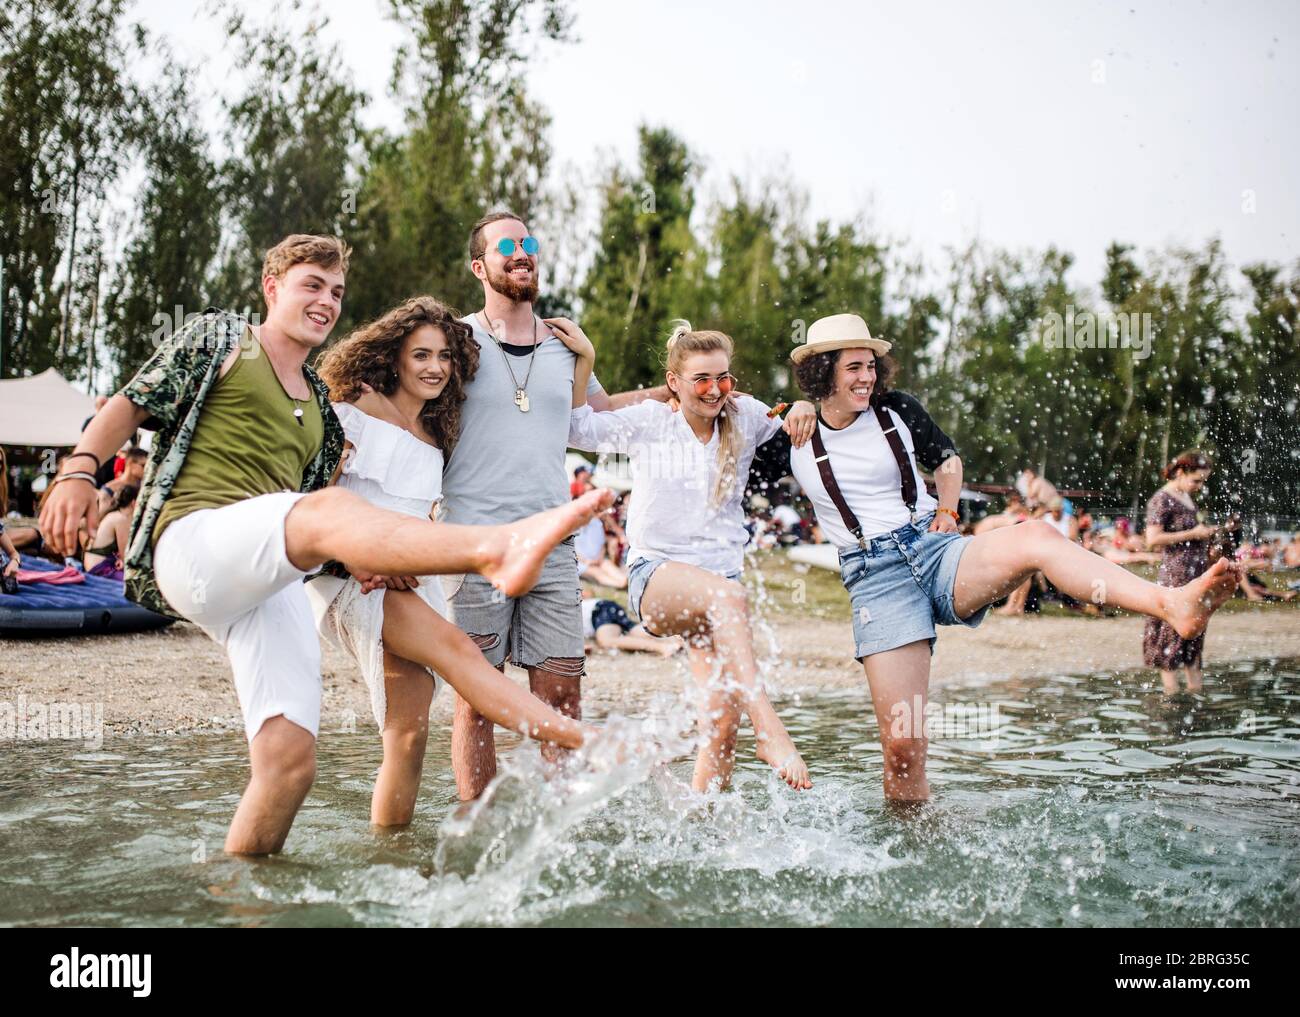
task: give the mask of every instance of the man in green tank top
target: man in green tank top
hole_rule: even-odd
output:
[[[155,547],[169,523],[197,510],[232,504],[260,494],[299,489],[304,473],[321,446],[324,427],[322,409],[315,399],[297,400],[287,393],[251,328],[245,328],[244,349],[209,393],[188,455],[154,527],[152,538]],[[266,421],[279,421],[281,426],[267,427]]]
[[[131,528],[126,564],[126,595],[138,603],[198,625],[228,652],[250,749],[251,776],[224,845],[230,853],[262,854],[279,851],[315,776],[315,742],[320,720],[320,645],[302,580],[334,560],[374,588],[387,576],[476,572],[489,577],[507,597],[520,595],[535,584],[549,550],[610,503],[610,492],[500,527],[456,526],[398,516],[330,484],[345,443],[325,385],[305,362],[309,354],[324,344],[340,313],[350,249],[335,237],[293,235],[268,251],[261,274],[268,315],[257,329],[236,315],[211,309],[166,340],[138,373],[92,420],[54,483],[41,515],[40,530],[50,546],[66,554],[76,549],[79,526],[97,527],[94,470],[141,425],[156,432]]]

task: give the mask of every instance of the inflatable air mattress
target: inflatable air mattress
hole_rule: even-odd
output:
[[[0,637],[82,635],[149,630],[170,625],[173,620],[143,608],[125,599],[123,581],[87,575],[84,583],[58,584],[20,582],[17,595],[0,594]],[[53,573],[61,572],[60,567],[42,559],[30,556],[20,556],[20,569]]]

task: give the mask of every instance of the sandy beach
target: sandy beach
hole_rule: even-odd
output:
[[[39,640],[0,640],[0,701],[102,703],[105,736],[240,728],[239,710],[222,650],[193,625],[182,623],[154,633]],[[949,628],[941,630],[933,667],[932,686],[996,678],[1141,668],[1141,619],[1130,617],[1097,619],[1059,616],[991,617],[979,629]],[[781,649],[766,673],[778,697],[823,688],[865,685],[861,666],[852,660],[848,621],[780,613],[771,610],[755,641],[761,657],[773,660],[771,638]],[[633,708],[650,693],[680,688],[687,677],[682,656],[666,661],[650,654],[591,654],[583,696],[592,715]],[[1221,613],[1210,625],[1205,654],[1208,669],[1228,661],[1276,657],[1300,657],[1300,611],[1266,607]],[[324,647],[322,733],[373,725],[366,689],[351,659],[331,647]],[[434,702],[434,724],[449,722],[452,696],[445,693]],[[524,672],[510,669],[512,676],[523,682]]]

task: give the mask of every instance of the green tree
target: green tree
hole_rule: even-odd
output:
[[[470,227],[488,209],[507,206],[530,221],[541,214],[547,197],[544,187],[551,155],[547,139],[550,117],[526,95],[524,67],[541,43],[566,41],[572,23],[565,4],[552,0],[389,0],[390,14],[407,30],[409,42],[397,54],[393,75],[393,92],[406,97],[406,132],[371,138],[353,235],[358,254],[350,287],[357,297],[348,310],[354,320],[370,317],[413,293],[430,292],[462,308],[479,306],[480,289],[468,268],[467,240]]]
[[[337,48],[300,47],[297,31],[285,31],[283,26],[301,20],[298,3],[288,7],[276,6],[264,24],[249,23],[239,9],[227,9],[227,32],[240,53],[253,54],[249,77],[239,97],[225,104],[227,145],[231,153],[222,166],[224,205],[229,221],[225,234],[222,268],[216,286],[219,301],[230,308],[258,310],[261,305],[260,267],[266,250],[291,233],[320,233],[347,236],[355,220],[363,136],[359,116],[367,99],[336,71],[343,62]],[[319,38],[325,19],[313,14],[300,29],[308,38]]]
[[[88,305],[81,286],[98,275],[88,269],[100,263],[100,218],[107,196],[135,145],[133,114],[138,104],[125,70],[131,52],[144,43],[142,30],[129,31],[123,20],[124,0],[32,0],[0,9],[0,235],[4,236],[3,265],[4,375],[37,372],[53,365],[71,368],[81,360],[86,319],[77,313]]]
[[[694,208],[696,163],[684,143],[668,129],[643,126],[639,129],[639,170],[634,176],[615,166],[605,182],[599,229],[599,245],[580,291],[583,327],[596,346],[598,375],[608,392],[662,384],[664,342],[673,319],[685,317],[701,328],[704,320],[691,320],[689,314],[707,311],[707,297],[703,290],[702,256],[691,230],[690,219]]]
[[[200,122],[190,92],[191,70],[170,63],[154,93],[148,97],[147,133],[144,143],[144,175],[113,289],[103,308],[115,387],[124,382],[155,349],[154,340],[181,326],[186,316],[202,312],[210,301],[211,274],[220,238],[221,181],[218,167],[210,155],[208,138]]]

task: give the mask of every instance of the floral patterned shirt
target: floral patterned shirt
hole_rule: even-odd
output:
[[[131,527],[125,563],[125,591],[127,598],[157,613],[179,618],[160,593],[154,577],[152,534],[160,512],[184,464],[207,396],[219,378],[221,365],[240,344],[248,324],[240,315],[211,308],[168,338],[120,393],[151,416],[141,426],[156,431]],[[343,452],[344,432],[330,405],[327,387],[310,367],[303,369],[316,392],[324,427],[320,451],[303,475],[300,491],[309,492],[328,486]]]

